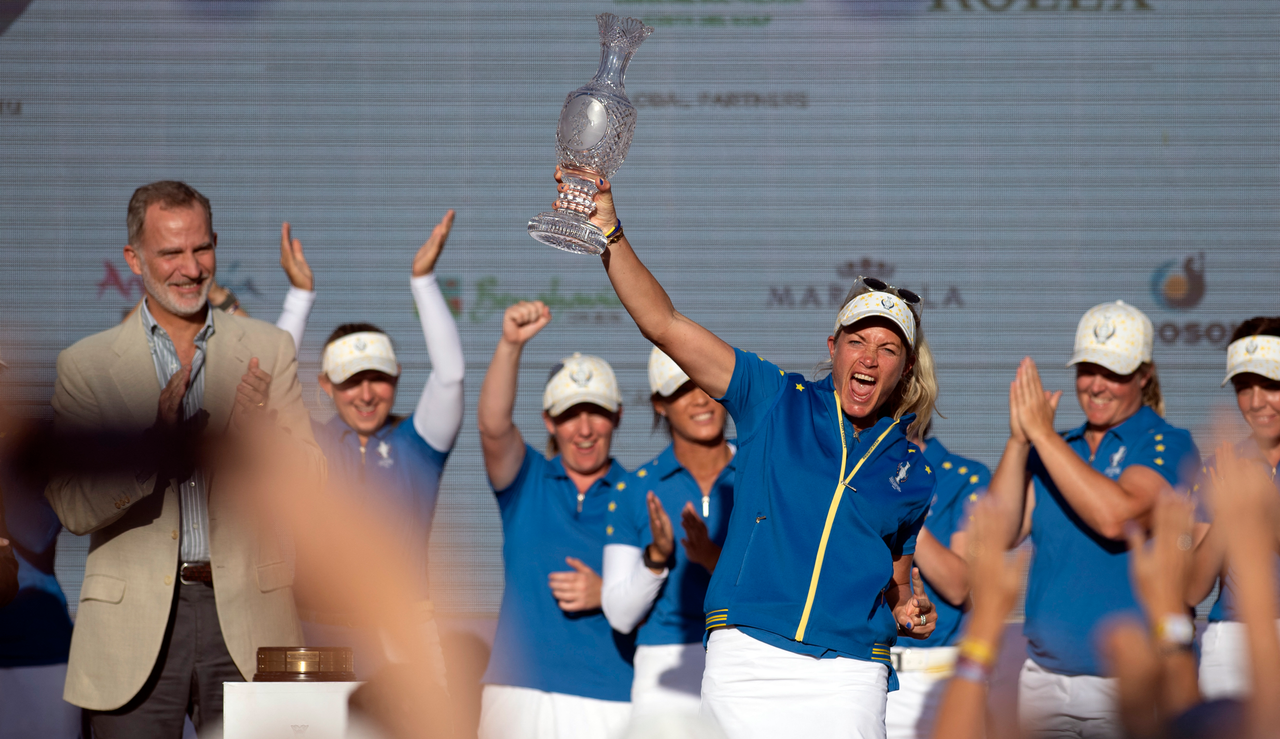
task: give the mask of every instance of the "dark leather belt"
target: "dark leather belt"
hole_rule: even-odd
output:
[[[193,562],[191,563],[183,563],[180,570],[180,582],[184,584],[193,584],[200,583],[212,585],[213,581],[211,564],[207,562]]]

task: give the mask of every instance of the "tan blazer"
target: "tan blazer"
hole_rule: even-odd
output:
[[[137,474],[56,475],[45,492],[63,524],[76,535],[90,534],[90,547],[71,648],[64,698],[71,703],[92,710],[114,710],[136,696],[156,664],[173,601],[179,554],[179,498],[175,480],[139,479]],[[286,536],[252,522],[235,495],[219,494],[219,483],[231,483],[230,475],[210,475],[209,498],[210,549],[217,609],[226,646],[244,678],[253,678],[257,647],[301,645],[303,641],[293,597],[294,562]],[[154,424],[160,390],[140,311],[119,326],[81,340],[59,355],[53,405],[56,427],[62,430],[122,427],[141,430]],[[272,378],[268,406],[314,458],[317,471],[323,471],[324,459],[314,440],[297,376],[294,344],[287,333],[267,323],[214,310],[214,332],[207,343],[204,407],[210,415],[210,431],[226,429],[238,384],[252,356]]]

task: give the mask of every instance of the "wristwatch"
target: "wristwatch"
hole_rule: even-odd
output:
[[[670,569],[674,557],[674,550],[667,560],[661,562],[653,560],[650,556],[650,545],[646,545],[643,549],[643,562],[645,566],[651,569]]]
[[[1154,633],[1159,647],[1165,651],[1187,650],[1191,649],[1194,641],[1195,631],[1194,623],[1189,615],[1183,614],[1167,614],[1159,618],[1155,626]]]

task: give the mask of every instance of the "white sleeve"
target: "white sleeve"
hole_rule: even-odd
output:
[[[465,368],[460,335],[434,274],[411,278],[410,284],[423,329],[432,370],[414,413],[414,429],[436,451],[447,452],[452,449],[461,428],[463,417],[463,383]]]
[[[643,554],[641,548],[625,544],[607,544],[604,549],[601,599],[603,612],[612,628],[622,633],[629,633],[634,630],[651,608],[663,583],[669,575],[668,569],[657,575],[643,564]]]
[[[316,297],[316,292],[302,289],[291,286],[286,296],[282,312],[276,322],[276,326],[288,332],[294,340],[295,350],[300,352],[302,341],[308,318]]]

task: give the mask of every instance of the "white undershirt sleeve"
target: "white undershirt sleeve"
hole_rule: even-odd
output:
[[[601,600],[603,611],[611,627],[621,633],[631,633],[649,611],[669,573],[667,568],[657,575],[644,565],[642,548],[625,544],[609,544],[604,547]]]
[[[290,286],[286,296],[281,314],[277,320],[276,326],[286,331],[292,336],[295,346],[295,351],[300,351],[304,333],[311,309],[317,296],[315,292]]]
[[[459,332],[438,284],[435,273],[412,278],[410,284],[423,329],[432,370],[414,413],[414,429],[436,451],[447,452],[452,449],[461,428],[464,410],[463,397],[463,384],[465,365]]]

